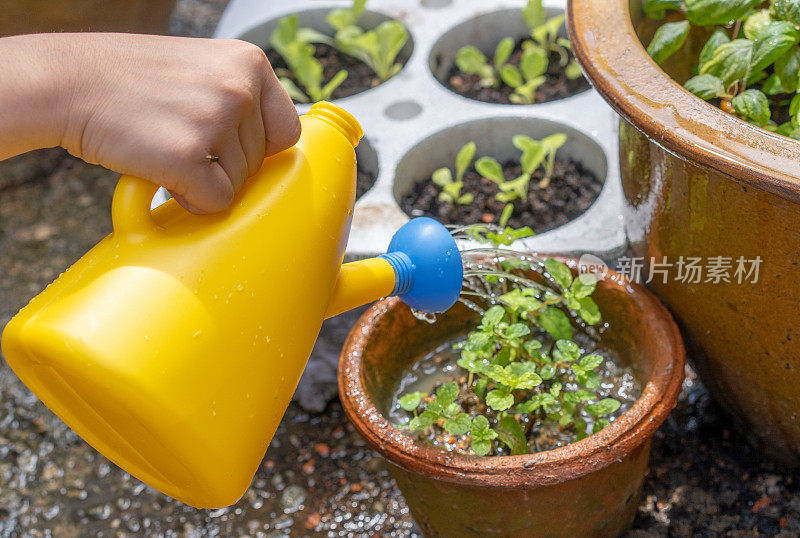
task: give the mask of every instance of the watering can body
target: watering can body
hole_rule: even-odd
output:
[[[229,209],[213,215],[193,215],[171,200],[150,212],[155,185],[141,179],[122,176],[112,202],[113,231],[10,320],[2,335],[2,351],[11,368],[42,401],[92,446],[133,475],[157,489],[192,506],[206,508],[225,506],[237,501],[249,485],[297,385],[324,318],[390,294],[398,294],[412,304],[416,300],[435,311],[449,308],[460,290],[461,260],[453,240],[439,224],[416,219],[400,230],[392,243],[411,246],[410,256],[401,252],[342,265],[355,199],[356,163],[354,149],[363,132],[350,114],[329,103],[317,103],[302,119],[302,135],[297,145],[265,160],[259,172],[247,181]],[[423,274],[415,281],[415,267]]]
[[[151,213],[148,207],[157,186],[136,178],[122,177],[111,206],[114,231],[36,297],[8,325],[3,334],[3,351],[12,369],[59,416],[94,447],[134,475],[171,496],[197,507],[223,506],[234,502],[248,486],[297,384],[320,327],[339,274],[355,199],[355,144],[361,136],[357,122],[311,114],[302,117],[303,136],[296,146],[265,160],[259,173],[248,181],[229,209],[215,215],[190,215],[172,199]],[[391,293],[393,277],[383,283],[382,295]]]

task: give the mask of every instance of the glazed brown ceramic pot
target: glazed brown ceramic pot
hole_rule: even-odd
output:
[[[603,343],[615,350],[645,388],[634,405],[603,431],[565,447],[530,455],[489,457],[462,456],[420,444],[384,419],[403,373],[420,357],[478,324],[475,313],[458,304],[431,324],[416,319],[402,302],[395,298],[380,301],[367,310],[351,332],[343,350],[339,367],[339,394],[346,413],[366,442],[389,461],[391,470],[413,514],[427,536],[617,536],[633,522],[648,461],[651,437],[676,403],[683,379],[684,351],[679,332],[669,313],[651,293],[613,273],[598,284],[594,297],[610,327],[602,334]],[[574,268],[576,261],[564,260]]]
[[[670,77],[684,83],[707,34],[694,30],[685,49],[660,68],[648,57],[642,43],[649,43],[657,23],[643,18],[640,0],[570,0],[568,14],[574,49],[590,81],[623,118],[620,129],[620,154],[622,181],[628,205],[626,219],[631,248],[645,261],[643,276],[648,277],[650,261],[676,264],[697,257],[706,268],[718,257],[730,262],[729,282],[716,282],[707,271],[699,283],[678,281],[678,267],[674,264],[666,281],[659,273],[649,285],[676,316],[699,374],[721,404],[735,417],[741,429],[765,451],[789,463],[800,464],[800,281],[800,143],[748,124],[691,95]],[[741,256],[748,271],[760,256],[758,280],[735,277]]]
[[[177,0],[8,0],[3,2],[0,11],[0,36],[46,32],[102,31],[165,34],[169,32],[169,19]]]

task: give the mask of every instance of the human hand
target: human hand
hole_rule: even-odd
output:
[[[246,179],[257,172],[264,158],[293,145],[300,136],[300,123],[294,106],[277,79],[263,52],[254,45],[239,40],[214,40],[127,34],[50,34],[7,39],[38,39],[47,41],[55,76],[59,78],[61,111],[54,115],[52,128],[61,133],[60,144],[75,156],[116,171],[141,177],[164,186],[190,211],[201,213],[217,212],[227,207]]]

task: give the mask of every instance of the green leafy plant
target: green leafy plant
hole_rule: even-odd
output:
[[[439,433],[467,440],[472,452],[480,456],[503,454],[519,455],[538,450],[538,442],[530,433],[543,427],[556,428],[576,441],[599,431],[610,423],[610,416],[620,408],[620,400],[601,395],[599,370],[607,359],[597,353],[583,353],[574,338],[573,322],[579,318],[589,325],[599,324],[601,316],[597,305],[591,297],[597,282],[591,274],[574,278],[569,268],[558,260],[549,257],[538,265],[517,257],[505,257],[496,249],[496,272],[485,277],[484,283],[469,289],[483,289],[493,285],[492,301],[481,316],[479,325],[454,347],[460,354],[457,362],[463,381],[449,380],[441,384],[434,394],[409,392],[398,399],[399,406],[411,415],[404,428],[434,435]],[[510,242],[508,236],[494,232],[491,228],[476,226],[467,230],[469,238],[490,243],[494,249]],[[535,281],[520,276],[520,270],[538,270],[545,278]],[[533,235],[529,230],[511,231],[515,239]]]
[[[505,37],[496,46],[491,63],[480,49],[468,44],[458,50],[455,59],[456,65],[462,72],[479,76],[479,83],[485,87],[500,87],[503,83],[514,90],[509,98],[514,104],[534,104],[536,91],[546,80],[550,52],[558,53],[567,78],[571,80],[581,77],[580,67],[574,59],[570,60],[571,43],[558,35],[564,22],[564,16],[558,16],[546,19],[541,0],[530,0],[522,10],[523,17],[530,28],[531,39],[524,40],[521,45],[522,49],[518,66],[508,62],[515,50],[515,40],[511,37]]]
[[[455,181],[450,169],[446,167],[440,168],[433,172],[431,179],[433,183],[440,187],[441,191],[438,197],[440,201],[453,203],[461,205],[467,205],[473,202],[475,196],[471,193],[461,193],[463,186],[463,176],[473,159],[476,151],[476,146],[474,142],[468,142],[459,151],[455,160]]]
[[[512,144],[521,151],[520,164],[523,174],[506,182],[501,164],[493,157],[482,157],[476,161],[475,167],[478,173],[497,184],[501,192],[496,195],[497,201],[510,202],[518,199],[527,200],[529,186],[532,175],[541,165],[544,169],[544,176],[538,184],[539,188],[548,188],[554,171],[556,152],[563,146],[567,139],[566,135],[562,133],[557,133],[537,141],[525,135],[519,134],[512,137]]]
[[[330,38],[310,28],[298,28],[298,15],[290,15],[280,19],[276,28],[270,36],[270,44],[282,57],[302,88],[298,87],[290,77],[286,70],[276,70],[281,83],[291,97],[300,102],[319,101],[329,98],[335,89],[347,78],[348,74],[345,70],[338,71],[330,81],[323,85],[323,65],[314,57],[315,47],[313,43],[330,43]]]
[[[685,20],[674,20],[659,27],[646,50],[657,63],[662,63],[682,49],[693,27],[701,27],[710,34],[698,57],[693,76],[684,83],[685,88],[702,99],[714,102],[724,111],[755,125],[800,140],[798,82],[800,67],[800,0],[644,0],[643,9],[649,17],[660,20],[670,12],[673,19],[682,16]],[[785,116],[789,118],[778,125],[773,118]]]
[[[396,74],[402,66],[396,59],[409,38],[406,28],[397,20],[383,21],[375,29],[367,31],[358,26],[358,22],[365,9],[366,0],[354,0],[351,8],[331,10],[325,19],[336,31],[334,38],[335,45],[339,50],[364,62],[373,70],[381,81],[387,80]]]

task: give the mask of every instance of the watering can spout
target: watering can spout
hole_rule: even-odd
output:
[[[382,297],[397,295],[410,307],[423,312],[432,313],[443,312],[452,306],[458,298],[462,286],[463,268],[461,257],[453,237],[445,227],[435,220],[427,217],[418,217],[410,221],[396,232],[391,241],[387,253],[379,257],[343,264],[325,315],[328,318]]]

